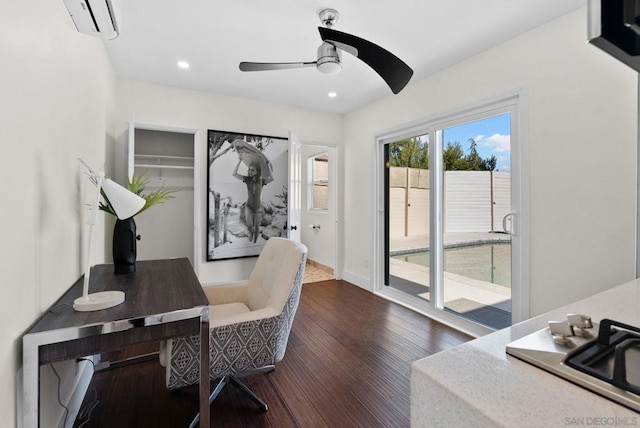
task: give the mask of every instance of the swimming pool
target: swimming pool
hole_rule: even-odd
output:
[[[499,243],[488,243],[447,248],[444,251],[444,271],[510,288],[511,284],[511,245],[508,241]],[[395,259],[422,266],[429,267],[429,251],[421,251],[421,252],[391,256]]]

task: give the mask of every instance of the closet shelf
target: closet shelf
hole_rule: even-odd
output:
[[[145,164],[135,163],[134,167],[139,168],[147,168],[154,169],[152,168],[161,169],[172,169],[189,170],[193,170],[195,166],[182,166],[178,165],[156,164]]]
[[[148,154],[135,154],[135,161],[134,166],[137,168],[160,169],[192,170],[195,169],[193,165],[194,161],[194,157]]]
[[[146,154],[142,154],[136,153],[135,156],[138,159],[156,159],[160,160],[179,161],[189,161],[193,162],[194,161],[194,157],[175,156],[166,155]]]

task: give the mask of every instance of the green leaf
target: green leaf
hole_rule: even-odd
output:
[[[147,172],[146,169],[142,174],[138,175],[134,174],[132,178],[128,183],[128,190],[143,198],[146,202],[142,209],[135,214],[134,217],[142,212],[155,205],[174,198],[173,194],[176,190],[166,189],[163,184],[158,190],[147,193],[144,191],[146,186],[151,180],[146,176]],[[105,202],[100,202],[99,209],[115,216],[115,212],[103,190],[101,190],[101,194]]]

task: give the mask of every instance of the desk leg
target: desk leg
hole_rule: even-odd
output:
[[[27,338],[23,338],[23,362],[22,373],[23,377],[22,382],[22,417],[21,422],[19,417],[17,427],[30,428],[39,427],[39,360],[38,347],[37,343],[33,343]]]
[[[200,342],[201,345],[200,350],[200,387],[199,391],[200,409],[200,422],[199,426],[202,428],[210,428],[210,406],[209,402],[210,390],[209,367],[209,320],[208,307],[207,312],[201,319]]]

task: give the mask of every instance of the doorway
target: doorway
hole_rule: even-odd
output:
[[[148,210],[136,217],[137,229],[141,238],[137,246],[138,260],[188,257],[197,275],[199,255],[200,228],[196,219],[199,212],[198,196],[200,187],[196,176],[199,169],[199,157],[197,153],[198,130],[192,129],[145,124],[131,121],[129,125],[126,153],[126,173],[129,179],[135,174],[147,180],[146,191],[151,191],[163,188],[172,190],[171,199],[163,203],[161,209]]]
[[[308,247],[308,270],[305,274],[305,282],[317,281],[341,277],[338,271],[337,262],[337,185],[337,147],[317,144],[302,143],[301,148],[301,175],[302,179],[301,222],[301,242]]]

